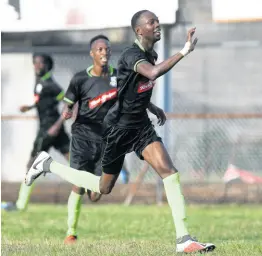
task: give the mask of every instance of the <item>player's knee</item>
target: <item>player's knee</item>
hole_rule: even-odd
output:
[[[176,168],[175,167],[163,166],[158,166],[157,169],[157,171],[161,177],[163,179],[177,172],[178,172]]]
[[[93,202],[98,202],[101,198],[102,196],[103,195],[98,193],[92,192],[89,190],[87,190],[87,194],[89,198],[90,201]]]
[[[100,193],[103,194],[110,194],[112,190],[113,186],[100,186]]]

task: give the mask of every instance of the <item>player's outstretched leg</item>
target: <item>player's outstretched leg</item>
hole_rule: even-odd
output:
[[[85,171],[80,171],[53,161],[53,160],[49,154],[43,151],[38,154],[29,170],[26,175],[25,180],[26,185],[30,186],[38,177],[47,173],[51,172],[58,175],[63,179],[71,183],[76,186],[85,188],[90,190],[94,192],[101,193],[100,190],[100,177]]]
[[[186,221],[185,204],[183,195],[181,189],[179,177],[179,174],[173,165],[172,161],[164,146],[161,142],[157,141],[150,144],[143,150],[142,154],[145,160],[156,170],[159,175],[163,180],[164,185],[168,202],[171,209],[175,226],[176,232],[177,241],[176,250],[178,252],[190,253],[195,252],[204,252],[211,251],[215,249],[215,245],[210,243],[201,243],[196,240],[189,235],[187,228]]]
[[[51,172],[56,174],[63,179],[76,186],[84,188],[100,194],[109,194],[114,186],[117,179],[119,175],[123,162],[124,157],[120,162],[119,159],[116,165],[114,163],[107,167],[105,173],[102,174],[102,176],[97,176],[91,173],[84,171],[80,171],[70,167],[61,164],[54,161],[48,153],[41,151],[36,157],[31,167],[27,173],[25,179],[25,185],[29,186],[40,176],[45,174]]]

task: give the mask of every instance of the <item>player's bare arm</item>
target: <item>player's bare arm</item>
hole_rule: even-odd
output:
[[[192,39],[195,32],[196,28],[191,28],[188,32],[187,37],[187,41],[184,47],[181,51],[160,63],[156,65],[155,66],[150,63],[146,61],[143,61],[139,63],[138,64],[135,71],[146,77],[151,80],[155,80],[166,73],[172,68],[185,56],[194,50],[198,40],[196,37],[192,43]]]
[[[57,136],[63,124],[64,120],[63,116],[61,116],[48,130],[47,133],[50,136]]]
[[[78,110],[79,105],[78,102],[76,102],[73,107],[72,111],[73,113],[72,112],[72,117],[71,117],[73,122],[75,122],[76,118],[77,118]]]
[[[35,105],[22,105],[22,107],[21,105],[19,109],[21,113],[24,113],[31,110],[32,109],[36,107]]]
[[[157,117],[158,121],[158,125],[162,126],[163,125],[165,124],[166,120],[166,116],[163,110],[152,103],[150,102],[148,106],[148,110]]]

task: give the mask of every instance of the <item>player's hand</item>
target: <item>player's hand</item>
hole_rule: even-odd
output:
[[[66,120],[70,119],[73,115],[73,110],[67,106],[65,106],[62,112],[62,116],[64,120]]]
[[[158,119],[157,125],[158,124],[160,126],[164,125],[166,121],[166,117],[165,113],[161,108],[155,107],[156,115]]]
[[[22,107],[21,105],[19,109],[20,111],[20,112],[24,113],[30,110],[31,109],[30,106],[24,105]]]
[[[73,111],[71,110],[66,110],[68,111],[63,111],[62,113],[62,117],[66,120],[70,119],[73,115]]]
[[[148,105],[148,110],[157,117],[158,121],[157,124],[161,126],[165,124],[166,120],[166,116],[163,110],[150,102],[149,107]]]
[[[194,50],[198,40],[196,37],[194,40],[193,39],[193,36],[195,32],[196,28],[194,28],[196,27],[192,28],[188,31],[187,36],[187,41],[184,47],[180,52],[183,56],[186,56],[187,55]],[[192,43],[192,40],[194,41]]]
[[[193,51],[194,50],[198,40],[198,38],[195,38],[193,41],[193,35],[195,34],[196,28],[196,27],[189,29],[188,33],[187,34],[187,44],[188,42],[190,43],[189,48],[189,52]]]

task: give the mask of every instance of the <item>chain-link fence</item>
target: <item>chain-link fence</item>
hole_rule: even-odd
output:
[[[164,128],[157,128],[159,135],[164,135],[163,139],[173,162],[180,173],[186,199],[193,202],[223,202],[227,201],[234,202],[261,202],[261,183],[256,183],[256,179],[262,177],[262,114],[251,114],[247,115],[239,114],[229,115],[225,114],[201,115],[185,115],[169,114],[169,119],[166,123]],[[136,193],[138,197],[141,201],[141,195],[147,195],[149,187],[146,189],[145,184],[157,184],[154,186],[155,192],[154,197],[158,203],[162,203],[164,192],[162,183],[155,171],[151,168],[145,169],[144,163],[137,159],[136,154],[131,154],[127,157],[132,176],[131,177],[136,186],[132,186],[125,201],[126,204],[130,204]],[[230,182],[225,183],[224,178],[225,174],[232,166],[252,176],[251,182],[238,182],[242,180],[234,174]]]
[[[177,65],[172,71],[173,114],[169,118],[164,128],[156,128],[158,133],[162,136],[175,165],[180,172],[184,183],[197,184],[204,182],[208,184],[222,183],[222,177],[230,164],[258,175],[262,176],[262,151],[262,133],[262,120],[260,115],[262,106],[261,72],[259,68],[262,64],[262,49],[252,46],[223,48],[219,46],[215,47],[200,46],[198,50]],[[33,102],[33,94],[34,76],[32,66],[32,53],[22,52],[18,53],[2,52],[2,89],[2,181],[13,182],[20,182],[24,176],[25,168],[37,129],[37,123],[35,119],[21,117],[18,111],[19,105]],[[40,49],[53,55],[55,63],[54,77],[65,90],[74,73],[84,69],[91,64],[88,51],[79,52],[72,46],[70,49],[62,51],[57,48]],[[144,163],[138,159],[132,153],[127,156],[127,166],[131,173],[131,181],[134,181]],[[151,168],[145,175],[144,184],[156,184],[157,176]],[[115,66],[122,49],[114,49],[111,63]],[[40,181],[61,182],[53,174]],[[50,152],[60,162],[67,164],[65,160],[55,151]],[[68,132],[70,132],[70,122],[66,124]],[[155,93],[152,100],[155,101],[157,94]],[[241,55],[235,54],[241,50]],[[230,113],[234,115],[227,115],[222,113]],[[207,114],[214,114],[210,118]],[[174,48],[173,53],[179,50]],[[247,113],[251,115],[243,115]]]
[[[243,115],[239,114],[228,116],[223,114],[215,115],[211,118],[204,118],[196,115],[197,118],[185,115],[183,118],[175,114],[168,114],[169,118],[164,127],[159,127],[155,124],[156,129],[160,136],[161,136],[176,167],[181,172],[182,178],[186,181],[195,181],[199,178],[209,181],[217,181],[221,179],[229,164],[234,164],[240,168],[260,174],[262,177],[262,116],[258,114]],[[18,148],[29,147],[19,142],[23,139],[28,140],[23,135],[28,129],[33,137],[36,124],[36,118],[28,117],[20,120],[11,116],[3,116],[1,124],[2,126],[2,158],[3,164],[9,156],[14,164],[20,156],[17,154],[11,154],[12,150],[7,148],[12,145]],[[127,166],[131,173],[131,180],[134,180],[144,163],[136,158],[135,154],[127,154]],[[145,182],[150,183],[154,182],[154,172],[150,171],[146,177]],[[2,172],[2,179],[5,180],[5,169]],[[66,126],[67,130],[70,130],[70,121]],[[28,141],[27,145],[33,144]]]
[[[229,165],[232,164],[241,168],[255,173],[262,176],[262,115],[247,115],[244,117],[240,114],[228,116],[222,114],[216,115],[212,115],[212,118],[208,117],[204,118],[198,115],[186,116],[182,118],[175,114],[169,114],[169,120],[165,123],[166,128],[157,128],[159,135],[163,135],[164,129],[168,130],[164,139],[169,153],[177,169],[180,171],[183,181],[192,183],[201,181],[212,182],[222,182],[222,178]],[[136,169],[138,170],[142,168],[142,162],[135,160],[137,158],[132,154],[129,165],[131,169]],[[145,182],[150,182],[155,173],[151,171],[146,175]],[[133,178],[137,174],[132,172]]]
[[[262,116],[258,114],[242,115],[241,114],[228,116],[220,114],[204,118],[198,115],[184,116],[183,119],[180,115],[172,114],[168,114],[169,118],[166,123],[164,128],[155,127],[160,136],[162,136],[172,160],[179,171],[181,175],[182,183],[185,187],[186,198],[189,200],[205,202],[212,201],[224,200],[226,187],[223,178],[224,175],[229,166],[233,165],[258,177],[262,177]],[[27,127],[36,122],[29,119],[21,121],[16,120],[2,121],[2,150],[2,163],[5,168],[2,168],[2,181],[8,179],[10,172],[21,176],[21,181],[24,176],[24,171],[27,158],[27,152],[23,152],[24,144],[19,136],[23,136],[24,132],[23,126],[27,123]],[[131,199],[136,194],[135,199],[143,202],[162,201],[163,187],[155,171],[151,168],[144,170],[146,162],[140,161],[134,153],[131,153],[126,156],[126,165],[130,173],[130,183],[142,188],[127,187],[114,197],[123,199],[117,199],[124,202],[124,197],[128,195],[128,189],[131,194]],[[39,180],[43,183],[38,194],[42,195],[41,200],[46,200],[46,190],[42,187],[49,183],[48,187],[49,201],[53,199],[58,202],[66,198],[70,185],[53,175],[49,175]],[[232,201],[238,201],[247,200],[246,196],[248,192],[246,184],[242,184],[237,191],[232,190],[233,196]],[[12,132],[11,127],[15,127],[15,135],[18,140],[12,140],[6,135],[8,131]],[[65,160],[53,150],[51,154],[60,162],[67,164]],[[261,190],[255,190],[253,197],[256,203],[261,197]],[[15,147],[8,149],[4,148],[11,143],[15,143]],[[68,188],[66,190],[60,189],[61,183]],[[17,137],[17,126],[22,130]],[[13,169],[13,166],[22,166],[18,169]],[[121,179],[117,182],[121,185]],[[32,144],[28,142],[27,146]],[[253,186],[257,187],[255,182]],[[131,202],[130,199],[125,202]],[[138,176],[143,172],[141,177]],[[24,162],[24,166],[20,163]]]

